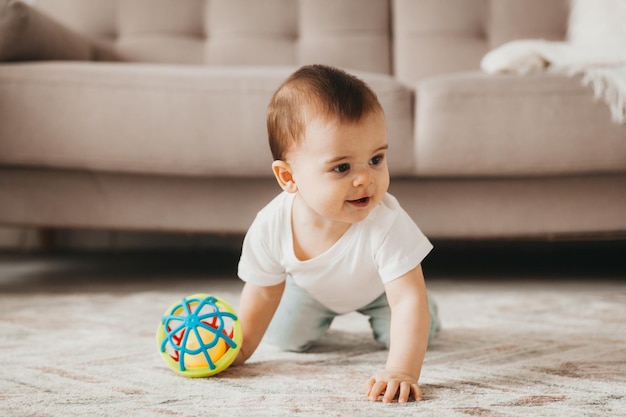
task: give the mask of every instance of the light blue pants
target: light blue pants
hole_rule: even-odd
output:
[[[283,296],[266,334],[265,341],[287,351],[303,352],[307,350],[326,333],[337,313],[329,309],[310,296],[307,292],[296,285],[291,278],[288,278]],[[356,311],[368,317],[375,339],[389,348],[391,311],[385,294],[383,293],[378,299]],[[437,306],[433,299],[428,295],[429,308],[431,321],[429,337],[429,343],[440,328]]]

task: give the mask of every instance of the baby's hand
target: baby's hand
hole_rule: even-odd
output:
[[[382,401],[385,403],[390,403],[397,397],[399,403],[406,403],[412,395],[414,401],[421,401],[423,397],[421,390],[417,383],[417,380],[409,375],[390,371],[383,371],[370,378],[367,384],[366,394],[370,401],[377,401],[379,396],[383,395]]]

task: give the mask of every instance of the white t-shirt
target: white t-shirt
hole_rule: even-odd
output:
[[[293,248],[291,216],[295,194],[282,192],[259,212],[245,237],[237,274],[244,281],[260,286],[276,285],[284,281],[289,274],[296,284],[307,291],[315,299],[330,309],[340,314],[362,308],[380,296],[384,291],[384,284],[402,276],[420,264],[433,247],[429,241],[393,196],[388,193],[364,221],[352,224],[340,239],[324,253],[310,260],[300,261],[295,255]]]

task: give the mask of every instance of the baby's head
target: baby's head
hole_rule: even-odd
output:
[[[319,220],[339,221],[343,225],[363,220],[383,198],[389,186],[389,175],[386,160],[386,152],[388,147],[386,123],[382,108],[376,96],[364,82],[346,72],[327,66],[315,65],[302,67],[284,82],[274,95],[268,107],[268,130],[270,145],[274,159],[272,169],[281,188],[290,193],[296,193],[298,207],[308,209],[309,214],[315,213]]]
[[[297,145],[304,137],[308,125],[316,118],[342,123],[357,123],[374,113],[384,117],[383,110],[375,94],[362,80],[339,69],[323,65],[309,65],[302,67],[294,73],[281,85],[272,98],[268,106],[267,119],[267,126],[270,147],[274,160],[285,160],[287,152]]]

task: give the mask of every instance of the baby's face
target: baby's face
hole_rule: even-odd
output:
[[[307,126],[304,139],[287,156],[298,191],[298,197],[313,214],[329,220],[352,223],[364,220],[387,192],[389,184],[389,176],[386,158],[388,144],[386,122],[384,116],[379,114],[371,114],[358,123],[342,124],[335,120],[328,120],[324,118],[315,118]]]

